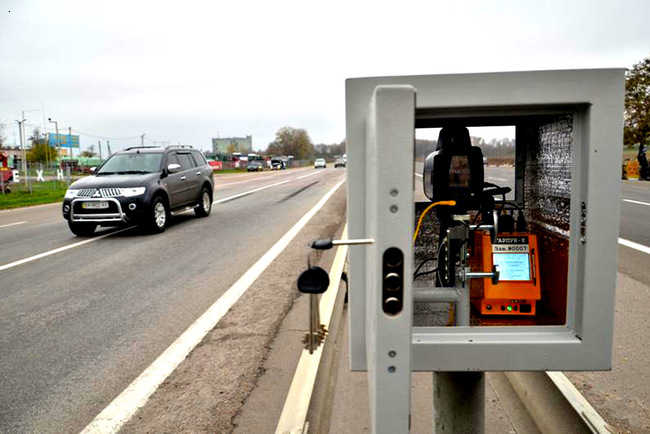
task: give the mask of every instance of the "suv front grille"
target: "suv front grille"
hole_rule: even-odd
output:
[[[119,188],[101,188],[100,190],[100,194],[104,197],[114,197],[121,196],[122,194],[123,189]]]
[[[122,195],[123,189],[121,188],[99,188],[99,194],[103,197],[118,197]],[[98,189],[83,189],[79,191],[77,197],[93,197]]]
[[[84,189],[80,190],[77,196],[80,197],[89,197],[93,195],[95,193],[96,189]]]

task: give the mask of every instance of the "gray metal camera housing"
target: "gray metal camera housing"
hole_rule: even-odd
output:
[[[348,217],[350,238],[374,238],[378,241],[370,246],[351,246],[350,251],[350,349],[352,370],[372,370],[374,388],[393,380],[395,372],[387,373],[387,367],[394,366],[399,374],[405,365],[413,371],[524,371],[607,370],[611,368],[620,202],[620,165],[622,150],[624,69],[600,69],[364,78],[346,80],[346,132],[348,163]],[[413,193],[414,173],[413,160],[414,128],[456,119],[478,125],[512,125],[530,117],[556,114],[572,118],[570,213],[567,234],[569,246],[566,324],[545,326],[412,327],[412,279],[404,278],[404,311],[396,317],[388,317],[381,309],[380,266],[381,256],[387,247],[398,246],[405,252],[405,277],[412,274]],[[399,359],[386,356],[388,348],[398,348]]]

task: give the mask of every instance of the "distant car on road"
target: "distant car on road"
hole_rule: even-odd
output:
[[[322,168],[326,168],[326,163],[325,159],[321,158],[319,158],[315,160],[314,167],[315,169]]]
[[[334,166],[335,168],[342,167],[346,167],[346,160],[343,159],[343,158],[339,158],[335,160]]]
[[[246,166],[248,172],[257,171],[262,171],[263,169],[263,164],[259,161],[253,161],[249,163],[248,162],[247,168]]]
[[[279,170],[286,169],[286,167],[285,162],[280,159],[272,159],[271,162],[271,166],[272,170]]]
[[[62,207],[63,216],[68,222],[70,230],[78,236],[91,236],[98,226],[116,226],[132,224],[143,224],[155,233],[164,232],[172,212],[193,208],[198,218],[210,215],[214,183],[213,178],[213,170],[199,150],[186,146],[172,146],[167,148],[157,147],[133,147],[116,153],[103,163],[92,175],[72,183],[66,192]]]

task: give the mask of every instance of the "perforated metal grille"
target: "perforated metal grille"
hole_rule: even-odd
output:
[[[569,232],[572,163],[573,127],[573,116],[567,115],[542,121],[528,128],[526,132],[527,157],[525,175],[525,199],[528,219],[559,235],[567,237]]]

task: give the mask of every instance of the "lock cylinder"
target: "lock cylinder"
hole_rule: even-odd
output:
[[[398,315],[402,311],[404,294],[403,287],[403,260],[404,256],[402,251],[396,247],[391,247],[384,252],[382,260],[382,308],[385,314],[392,316]]]

